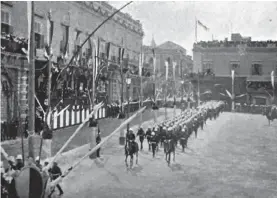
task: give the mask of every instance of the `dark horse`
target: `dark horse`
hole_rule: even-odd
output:
[[[271,122],[275,120],[273,119],[277,119],[277,110],[272,107],[268,107],[263,110],[263,115],[265,115],[267,117],[269,125],[270,125],[270,120]]]
[[[133,165],[133,155],[136,154],[136,164],[138,164],[138,156],[139,148],[138,143],[134,141],[135,142],[130,142],[129,140],[125,146],[125,154],[126,158],[125,159],[126,166],[128,167],[127,159],[129,155],[130,157],[130,167],[134,166]]]
[[[166,153],[165,159],[168,163],[169,166],[170,164],[171,153],[173,153],[173,161],[175,161],[175,142],[171,139],[169,140],[165,140],[164,143],[164,149],[165,155]]]

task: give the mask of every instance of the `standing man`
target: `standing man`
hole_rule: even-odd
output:
[[[98,133],[96,138],[96,142],[97,146],[101,141],[101,137],[100,135],[101,133],[99,127],[98,128]],[[100,148],[98,148],[96,152],[97,157],[100,158]]]
[[[145,133],[141,126],[140,127],[137,133],[137,136],[139,136],[139,138],[141,145],[141,151],[143,148],[143,144]]]
[[[53,164],[52,168],[49,169],[49,174],[52,181],[56,179],[60,176],[62,175],[61,169],[60,168],[57,164],[57,162],[53,162]],[[59,195],[63,195],[64,192],[63,191],[60,185],[58,183],[56,186],[58,189],[60,193]],[[53,188],[53,190],[51,192],[48,196],[48,198],[52,198],[51,197],[55,190],[55,188]]]

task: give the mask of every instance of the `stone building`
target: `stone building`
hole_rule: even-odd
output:
[[[173,62],[176,62],[175,73],[175,77],[176,87],[180,86],[181,79],[184,79],[185,75],[186,74],[191,73],[193,68],[193,62],[191,56],[187,55],[186,53],[186,49],[185,49],[179,45],[170,41],[165,42],[157,46],[156,45],[154,40],[153,38],[150,46],[143,46],[144,60],[144,66],[145,70],[149,70],[152,76],[153,72],[153,48],[156,58],[156,76],[164,79],[165,81],[165,73],[166,71],[165,62],[169,62],[168,75],[168,79],[172,84],[173,82]],[[172,89],[167,89],[169,90],[168,94],[174,94],[172,93],[174,92],[171,93]]]
[[[91,87],[91,77],[92,67],[95,59],[99,61],[99,64],[105,64],[108,69],[104,70],[105,75],[107,79],[101,83],[103,89],[99,93],[110,102],[119,99],[120,87],[119,83],[120,77],[121,66],[128,69],[130,73],[134,76],[138,75],[139,54],[141,50],[143,35],[142,25],[138,20],[134,20],[131,16],[122,12],[118,12],[113,18],[103,25],[83,47],[68,69],[62,76],[62,83],[58,84],[53,83],[53,100],[63,97],[64,101],[73,97],[75,90],[89,90]],[[67,65],[74,52],[79,49],[82,43],[87,37],[96,27],[117,9],[105,2],[68,2],[46,1],[44,2],[35,2],[35,21],[34,26],[36,46],[36,89],[45,89],[41,84],[46,84],[47,76],[47,67],[45,67],[47,60],[44,55],[48,34],[47,24],[48,14],[50,10],[53,23],[53,27],[52,49],[53,55],[52,59],[53,65],[53,70],[59,70]],[[10,74],[9,78],[13,79],[13,91],[17,96],[17,100],[22,100],[16,103],[21,105],[26,109],[27,100],[26,96],[27,92],[27,74],[28,68],[25,54],[21,51],[15,52],[10,52],[3,50],[12,43],[2,34],[1,41],[1,57],[2,65],[1,76]],[[28,38],[27,3],[18,1],[10,2],[1,1],[1,28],[5,35],[12,35],[13,38]],[[3,91],[3,82],[2,84],[1,104],[3,120],[6,106]],[[138,84],[138,79],[134,78],[131,85],[130,93],[131,95]],[[119,60],[119,50],[124,48],[124,55]],[[98,48],[97,58],[95,58],[94,51]],[[15,103],[11,103],[10,108],[14,108]],[[2,81],[9,81],[3,76]],[[2,57],[8,57],[6,61]],[[53,78],[55,81],[55,74],[53,74]]]
[[[231,70],[235,70],[235,94],[242,94],[246,93],[246,97],[242,98],[240,101],[257,104],[269,104],[271,101],[269,95],[273,95],[274,90],[276,94],[277,87],[275,84],[275,90],[272,89],[270,73],[275,70],[275,77],[277,72],[277,41],[252,41],[250,37],[243,37],[239,34],[232,34],[231,41],[226,40],[224,41],[215,41],[201,42],[194,44],[193,53],[193,70],[195,74],[199,71],[210,75],[206,77],[202,78],[203,82],[210,83],[210,88],[214,84],[223,84],[230,92],[231,88]]]

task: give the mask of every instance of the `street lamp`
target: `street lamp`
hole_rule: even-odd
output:
[[[131,83],[131,79],[128,75],[126,78],[127,89],[126,96],[128,101],[128,105],[127,118],[129,118],[130,107],[129,102],[130,104],[129,97],[129,92]],[[128,131],[128,126],[127,129]]]

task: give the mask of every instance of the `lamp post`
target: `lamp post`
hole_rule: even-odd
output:
[[[128,118],[129,118],[130,107],[129,102],[130,104],[129,96],[130,98],[129,93],[131,83],[131,79],[128,75],[126,78],[127,90],[126,95],[128,102],[127,119]]]

